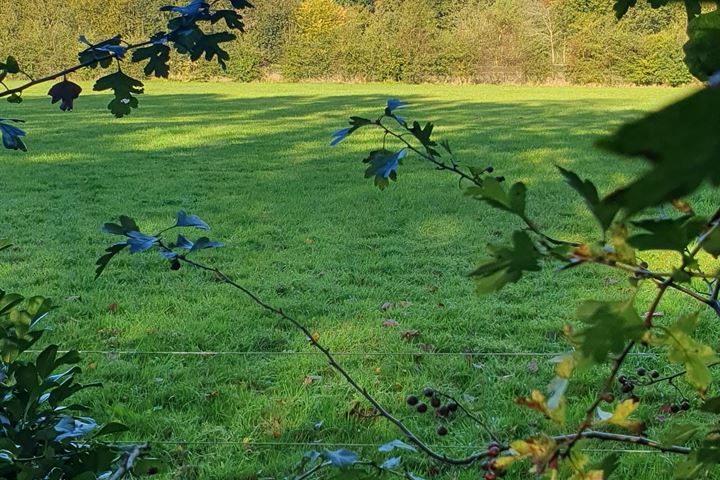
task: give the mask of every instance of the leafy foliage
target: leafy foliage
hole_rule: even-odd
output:
[[[39,325],[53,309],[49,299],[38,296],[28,298],[0,290],[0,376],[3,380],[0,385],[0,477],[10,480],[19,480],[32,478],[55,479],[71,478],[80,479],[121,478],[130,473],[138,476],[157,473],[161,465],[155,459],[142,455],[143,462],[128,461],[128,453],[138,446],[120,447],[104,442],[106,436],[126,431],[127,427],[118,423],[109,423],[103,426],[90,417],[78,415],[88,411],[87,407],[77,404],[66,404],[77,392],[100,385],[78,383],[80,356],[75,349],[62,354],[57,345],[49,345],[32,359],[27,359],[27,350],[35,345],[47,331]]]

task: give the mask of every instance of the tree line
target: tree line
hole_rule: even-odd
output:
[[[611,0],[256,0],[246,15],[247,33],[227,47],[233,59],[226,72],[211,63],[193,63],[175,56],[171,70],[180,78],[226,78],[242,81],[267,79],[356,81],[540,83],[679,85],[693,81],[684,63],[682,46],[686,38],[682,4],[656,10],[643,2],[621,21],[616,20]],[[73,62],[81,46],[77,40],[80,34],[97,43],[121,31],[129,43],[163,27],[167,15],[157,9],[167,0],[68,0],[61,2],[0,0],[0,46],[18,56],[31,76],[57,70]]]

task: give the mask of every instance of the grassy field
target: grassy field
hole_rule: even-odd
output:
[[[300,334],[201,272],[185,269],[173,273],[155,256],[121,256],[98,281],[93,280],[93,262],[113,239],[100,232],[100,225],[125,213],[150,232],[171,223],[181,207],[201,216],[213,226],[212,236],[228,246],[204,257],[271,302],[303,320],[334,351],[354,354],[339,357],[359,381],[435,445],[453,455],[467,454],[487,440],[475,424],[457,419],[445,438],[434,437],[435,419],[409,414],[403,397],[428,385],[475,398],[468,405],[506,439],[545,429],[560,433],[573,429],[600,378],[584,375],[572,386],[568,427],[555,427],[512,404],[514,397],[545,386],[553,373],[546,356],[465,356],[462,352],[559,352],[569,349],[560,332],[582,298],[622,298],[629,290],[621,275],[606,271],[543,272],[489,297],[477,297],[467,274],[484,256],[487,242],[507,239],[515,221],[461,195],[456,179],[409,157],[400,171],[400,181],[382,193],[363,177],[365,154],[381,140],[375,135],[362,133],[335,148],[328,148],[329,133],[343,127],[349,114],[375,115],[392,96],[413,103],[407,117],[436,121],[438,134],[449,139],[465,163],[493,166],[510,179],[524,180],[530,188],[531,214],[551,234],[589,240],[596,233],[588,215],[555,171],[554,164],[570,167],[605,188],[630,178],[643,165],[609,157],[591,149],[594,139],[626,120],[671,101],[685,91],[668,89],[552,88],[471,86],[148,84],[139,109],[126,119],[113,119],[104,109],[108,96],[82,96],[72,114],[61,114],[40,88],[20,106],[5,106],[5,114],[27,119],[29,154],[1,151],[0,232],[18,245],[0,262],[0,285],[11,291],[52,296],[59,307],[49,320],[55,328],[48,340],[86,351],[84,380],[105,383],[93,400],[99,419],[125,421],[133,430],[124,439],[157,442],[154,447],[172,463],[171,479],[282,478],[307,449],[347,445],[377,459],[374,446],[401,436],[384,421],[355,415],[358,396],[310,349]],[[663,455],[624,455],[619,478],[670,478],[669,459]],[[478,471],[429,467],[421,459],[407,458],[413,471],[428,478],[478,478]],[[678,395],[664,390],[648,394],[641,412],[656,436],[665,425],[656,419],[659,404]],[[688,301],[671,295],[661,309],[667,316],[696,306]],[[203,356],[170,355],[168,351],[246,352]],[[710,210],[711,194],[704,191],[695,201],[699,211]],[[703,328],[702,336],[717,339],[717,323]],[[654,367],[653,359],[632,358],[630,364]],[[412,356],[430,346],[438,355]],[[396,319],[398,327],[383,327],[384,319]],[[403,339],[406,330],[420,331],[416,338]],[[379,307],[387,301],[397,306],[383,313]],[[640,292],[640,306],[650,292]]]

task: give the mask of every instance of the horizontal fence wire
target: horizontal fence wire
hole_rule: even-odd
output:
[[[353,448],[371,448],[375,449],[379,448],[384,444],[364,443],[320,442],[266,442],[244,441],[181,441],[126,440],[122,441],[115,441],[114,444],[123,445],[149,444],[162,445],[204,445],[208,446],[219,445],[235,445],[247,448],[259,447],[268,448],[299,447],[307,448],[311,447],[320,448],[342,447]],[[601,449],[583,449],[583,452],[598,453],[656,453],[661,454],[666,453],[659,450],[651,449],[620,449],[605,448]],[[476,450],[476,448],[466,445],[427,445],[434,450]]]
[[[79,350],[80,354],[88,355],[143,356],[178,356],[201,357],[224,356],[323,356],[323,352],[317,351],[147,351],[125,350]],[[333,356],[426,356],[505,357],[552,357],[572,353],[572,351],[558,352],[491,352],[487,351],[477,352],[427,352],[423,351],[411,352],[394,352],[390,351],[384,352],[331,352]],[[658,354],[650,352],[632,352],[627,356],[638,357],[652,357]],[[27,350],[28,353],[39,354],[42,350]],[[67,349],[57,353],[68,353]]]

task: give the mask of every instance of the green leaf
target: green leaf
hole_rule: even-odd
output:
[[[525,271],[540,271],[540,266],[538,262],[542,255],[536,248],[528,234],[522,231],[515,231],[513,235],[513,247],[497,245],[488,246],[494,259],[477,268],[477,269],[469,275],[476,278],[477,291],[482,294],[499,290],[509,283],[518,282]]]
[[[698,16],[688,23],[688,42],[684,45],[685,57],[685,61],[691,73],[697,78],[704,81],[713,74],[720,71],[720,50],[717,45],[720,45],[720,11],[717,10]]]
[[[101,78],[96,81],[93,90],[98,91],[113,90],[115,97],[108,105],[108,109],[117,117],[120,118],[131,113],[132,109],[137,108],[138,104],[137,98],[133,97],[133,94],[142,94],[144,91],[142,82],[127,75],[121,71],[118,71]]]
[[[629,300],[618,302],[586,301],[578,308],[577,315],[580,321],[587,326],[580,331],[572,335],[572,340],[576,345],[583,359],[591,363],[603,363],[610,353],[620,354],[629,342],[639,340],[643,335],[645,330],[643,321],[634,309],[634,297]]]
[[[346,449],[338,449],[340,450],[330,451],[327,450],[322,453],[322,456],[334,466],[343,468],[354,465],[358,460],[358,454],[354,452],[350,451]]]
[[[526,208],[526,187],[522,182],[515,183],[507,192],[501,182],[491,176],[482,181],[482,185],[469,187],[466,192],[466,194],[477,198],[493,207],[524,217]]]
[[[605,457],[599,462],[589,470],[603,470],[603,480],[608,480],[612,474],[616,471],[619,466],[619,461],[620,457],[618,453],[611,453]]]
[[[617,213],[618,209],[617,205],[609,204],[600,201],[597,189],[593,183],[589,180],[582,180],[576,173],[558,166],[557,166],[567,183],[582,196],[590,210],[596,218],[604,231],[608,229]]]
[[[23,102],[23,97],[17,93],[13,93],[7,97],[7,101],[10,103],[15,104],[19,104]]]
[[[702,243],[703,249],[712,255],[716,258],[720,256],[720,228],[716,228],[710,232]]]
[[[697,435],[703,429],[701,425],[687,424],[674,424],[665,432],[660,437],[661,444],[665,446],[681,445],[687,442]]]
[[[168,78],[170,70],[169,62],[170,58],[170,49],[167,45],[161,44],[152,44],[152,45],[134,50],[131,61],[136,62],[149,61],[144,68],[144,72],[146,76],[155,76],[159,78]]]
[[[694,192],[705,180],[720,186],[720,137],[717,133],[717,126],[720,122],[720,88],[707,88],[691,95],[657,112],[625,125],[612,135],[601,140],[598,144],[603,149],[626,156],[641,156],[650,162],[652,168],[631,184],[614,192],[603,201],[624,209],[629,216],[647,207],[654,206],[680,198]]]
[[[694,216],[684,216],[676,219],[646,220],[631,222],[636,226],[651,233],[636,234],[628,238],[630,245],[641,250],[670,250],[682,253],[688,245],[694,241],[698,235],[702,233],[706,226],[707,222],[706,218]]]
[[[12,74],[16,74],[20,72],[20,68],[17,60],[12,56],[8,56],[3,66],[3,68],[7,73]]]
[[[720,395],[709,399],[705,401],[703,405],[700,408],[700,410],[706,412],[716,414],[720,414]]]
[[[630,8],[635,6],[637,0],[616,0],[613,8],[615,12],[617,18],[620,19],[625,15]]]
[[[126,425],[116,422],[111,422],[104,425],[94,436],[97,437],[129,431],[129,429]]]
[[[699,319],[699,313],[682,316],[671,327],[662,327],[663,333],[651,337],[650,344],[664,346],[668,348],[668,358],[670,362],[683,365],[686,371],[685,379],[701,393],[705,392],[712,380],[712,376],[708,364],[719,360],[712,348],[699,342],[692,338]]]

